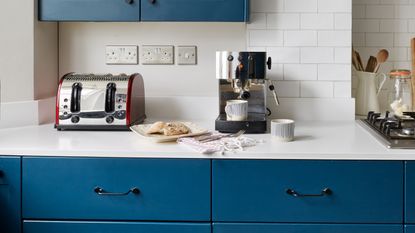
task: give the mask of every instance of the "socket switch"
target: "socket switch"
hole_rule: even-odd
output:
[[[136,46],[106,46],[106,64],[138,64],[138,47]]]
[[[197,47],[195,46],[179,46],[178,49],[178,64],[181,65],[196,65],[197,63]]]
[[[148,46],[148,45],[142,47],[141,57],[142,61],[142,64],[147,65],[170,65],[174,64],[174,46]]]

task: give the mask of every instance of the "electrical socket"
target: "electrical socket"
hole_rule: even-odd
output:
[[[178,56],[177,54],[178,59],[177,63],[180,65],[196,65],[197,63],[197,47],[195,46],[178,46]]]
[[[145,65],[170,65],[174,64],[174,46],[152,46],[146,45],[142,47],[141,56],[142,64]]]
[[[112,46],[106,46],[106,64],[138,64],[138,47],[136,46],[116,46],[110,45]]]

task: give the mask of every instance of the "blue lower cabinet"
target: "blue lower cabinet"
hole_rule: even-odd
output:
[[[403,233],[403,226],[398,224],[382,225],[358,224],[248,224],[240,223],[236,224],[230,223],[213,223],[213,233]]]
[[[142,159],[83,158],[38,158],[28,157],[23,159],[22,168],[23,180],[22,184],[23,192],[23,218],[28,219],[105,220],[177,221],[210,221],[211,198],[210,194],[211,180],[211,162],[206,160]]]
[[[408,233],[415,233],[415,225],[405,225],[405,231],[403,232]]]
[[[396,161],[311,161],[253,160],[214,160],[212,164],[212,215],[213,221],[226,222],[258,222],[311,223],[403,223],[403,188],[404,166],[403,162]]]
[[[21,166],[21,159],[18,157],[0,157],[0,232],[9,233],[20,233],[21,231]]]
[[[38,14],[39,20],[46,21],[140,21],[140,0],[64,0],[38,0]]]
[[[405,162],[405,222],[415,224],[415,162],[413,161],[407,161],[409,162]]]
[[[249,4],[249,0],[155,0],[157,1],[141,0],[141,20],[144,21],[218,21],[241,22],[248,21]]]
[[[211,233],[211,225],[208,223],[150,223],[142,222],[138,223],[132,222],[76,222],[54,221],[24,221],[23,226],[23,233]]]

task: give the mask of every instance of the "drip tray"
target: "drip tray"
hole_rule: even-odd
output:
[[[235,133],[241,130],[246,130],[246,133],[256,134],[257,133],[266,133],[267,131],[267,123],[266,116],[263,114],[249,114],[248,116],[248,120],[244,121],[227,121],[226,118],[226,114],[220,114],[216,120],[215,123],[215,130],[216,130],[223,133]]]

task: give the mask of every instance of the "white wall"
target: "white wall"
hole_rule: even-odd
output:
[[[252,23],[248,25],[247,36],[248,47],[253,50],[266,50],[275,62],[272,78],[279,80],[278,89],[280,97],[306,99],[346,99],[344,103],[345,108],[351,98],[351,12],[352,4],[351,0],[251,0]]]
[[[380,49],[385,48],[389,50],[390,56],[388,62],[381,66],[380,72],[387,73],[394,68],[407,69],[411,69],[410,39],[415,36],[415,1],[411,0],[353,0],[353,47],[360,53],[365,64],[370,55],[375,56]],[[388,82],[384,89],[381,93],[380,98],[381,108],[385,110],[388,104],[387,99],[388,91],[392,89],[392,83]],[[354,90],[357,86],[357,81],[353,82]]]
[[[240,23],[60,23],[60,50],[59,54],[60,76],[70,72],[105,73],[132,73],[137,72],[142,73],[145,83],[146,96],[209,96],[213,97],[217,95],[218,82],[215,77],[215,51],[220,50],[245,50],[245,23]],[[105,65],[105,45],[194,45],[198,46],[198,65],[194,66],[164,65]]]

